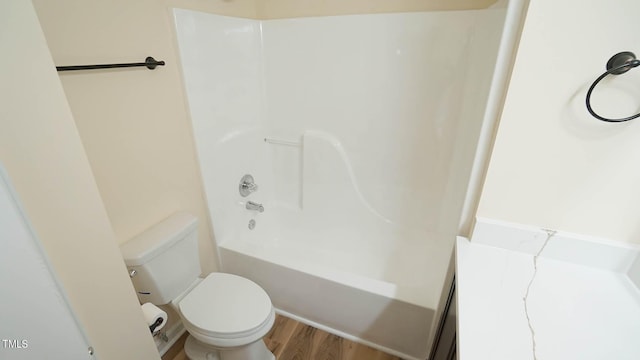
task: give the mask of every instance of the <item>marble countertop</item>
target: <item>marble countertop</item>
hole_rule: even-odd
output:
[[[475,242],[475,232],[473,243],[464,238],[457,238],[457,263],[458,351],[460,360],[567,360],[640,359],[640,292],[626,272],[576,263],[558,256],[545,256],[544,247],[553,240],[549,234],[536,251],[521,251],[489,245],[484,241]],[[493,236],[504,236],[506,233],[499,234],[489,232]],[[637,256],[637,250],[630,250],[633,256]],[[625,269],[633,266],[625,265]]]

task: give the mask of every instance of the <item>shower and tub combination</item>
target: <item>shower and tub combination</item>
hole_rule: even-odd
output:
[[[222,271],[238,274],[254,280],[268,292],[275,306],[282,314],[409,359],[425,359],[428,351],[446,275],[468,185],[507,9],[498,6],[482,10],[356,15],[259,21],[174,9],[178,43],[199,161]]]

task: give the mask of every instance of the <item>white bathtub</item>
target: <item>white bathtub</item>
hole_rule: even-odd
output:
[[[403,286],[389,282],[367,277],[332,267],[331,254],[318,250],[312,251],[294,247],[277,239],[267,239],[258,244],[250,240],[231,241],[219,247],[224,270],[250,278],[262,286],[270,295],[275,306],[280,313],[329,332],[357,341],[407,359],[425,359],[434,312],[431,308],[400,300],[397,295],[403,294]],[[409,292],[415,289],[407,288]]]

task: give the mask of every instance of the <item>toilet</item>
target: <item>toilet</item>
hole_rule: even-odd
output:
[[[250,280],[236,275],[224,273],[212,273],[203,278],[201,273],[198,250],[197,231],[197,219],[192,215],[183,212],[174,214],[123,244],[120,248],[140,303],[150,302],[155,305],[170,304],[177,312],[190,336],[185,343],[185,353],[190,360],[275,360],[274,356],[267,348],[262,339],[274,325],[275,312],[268,294],[258,285]]]

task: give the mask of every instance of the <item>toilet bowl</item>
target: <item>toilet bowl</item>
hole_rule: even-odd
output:
[[[268,351],[262,339],[272,327],[275,320],[275,312],[272,306],[270,299],[264,290],[252,281],[235,275],[223,273],[211,273],[179,301],[172,302],[172,306],[176,309],[181,316],[184,325],[191,337],[185,345],[185,352],[190,359],[250,360],[271,360],[275,358],[272,353]]]
[[[170,304],[180,316],[184,326],[190,335],[185,344],[185,353],[190,360],[275,360],[274,356],[267,348],[262,339],[270,330],[275,320],[275,313],[269,296],[260,286],[248,279],[236,275],[216,272],[201,278],[197,243],[197,219],[188,213],[178,213],[173,215],[121,245],[121,251],[139,299],[141,303],[150,302],[156,305]]]

